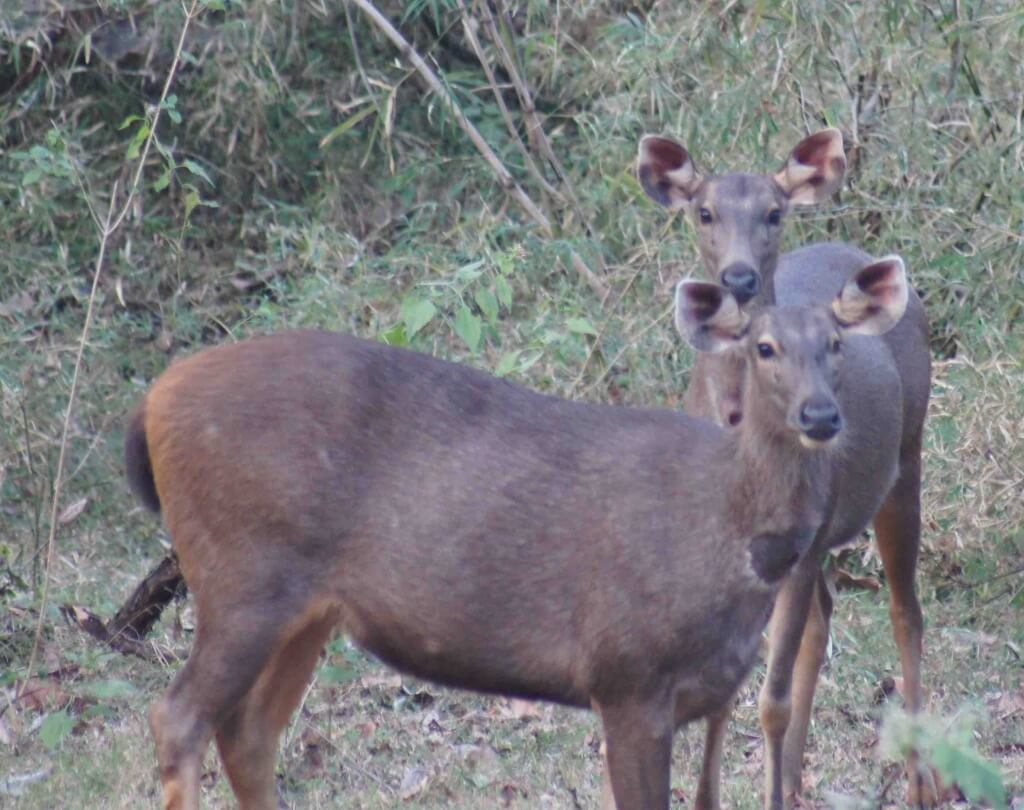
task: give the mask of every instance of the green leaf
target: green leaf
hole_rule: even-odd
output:
[[[481,320],[463,303],[456,314],[454,328],[459,337],[464,341],[471,351],[475,353],[478,349],[480,343],[481,333]]]
[[[463,283],[469,283],[479,278],[484,272],[483,268],[485,261],[481,259],[469,263],[457,269],[455,273],[456,277]]]
[[[130,160],[135,159],[139,156],[142,146],[149,134],[150,130],[149,124],[147,123],[140,126],[133,137],[129,145],[126,157]]]
[[[585,334],[593,336],[597,336],[597,331],[589,321],[583,318],[573,317],[566,320],[566,326],[571,332],[579,334]]]
[[[376,106],[371,103],[367,102],[365,106],[329,132],[321,140],[319,145],[322,150],[336,139],[351,129],[361,121],[376,111]]]
[[[213,186],[214,184],[204,168],[193,160],[186,159],[182,164],[187,170],[205,180],[209,185]]]
[[[520,364],[519,369],[519,373],[524,373],[537,363],[543,355],[543,350],[538,350],[523,360]]]
[[[29,156],[38,161],[47,161],[50,157],[50,151],[38,144],[31,147],[29,151]]]
[[[495,324],[498,316],[498,301],[494,294],[488,289],[481,287],[475,293],[475,300],[484,315],[491,324]]]
[[[521,352],[520,350],[514,350],[504,354],[499,361],[494,372],[497,377],[504,377],[514,369]]]
[[[508,281],[502,275],[495,278],[495,292],[499,301],[507,310],[511,308],[512,302],[512,290]]]
[[[932,749],[930,760],[943,776],[956,783],[968,799],[974,802],[986,800],[997,808],[1007,808],[1006,792],[1002,778],[997,768],[972,750],[954,745],[946,740],[939,740]]]
[[[321,670],[319,680],[327,685],[345,683],[351,681],[358,675],[356,669],[349,667],[333,665],[324,665]]]
[[[143,120],[141,115],[132,114],[128,116],[118,125],[117,130],[122,130],[128,127],[133,123],[137,121]]]
[[[436,309],[432,302],[411,296],[407,296],[401,303],[399,314],[405,326],[405,332],[408,339],[412,338],[425,326],[429,323],[436,313]]]
[[[108,679],[90,682],[83,685],[82,690],[85,694],[100,700],[108,700],[113,698],[128,697],[136,694],[137,689],[131,682],[120,679]]]
[[[194,189],[190,189],[186,195],[185,200],[185,218],[187,221],[195,207],[197,207],[200,203],[200,198],[198,192]]]
[[[404,323],[400,323],[379,334],[379,338],[383,343],[394,346],[407,347],[409,342]]]
[[[171,171],[168,167],[157,179],[153,184],[153,190],[157,192],[161,191],[167,187],[170,183],[171,177]]]
[[[504,275],[510,275],[514,270],[514,259],[509,253],[503,252],[498,254],[495,258],[496,263],[500,272]]]
[[[42,170],[39,167],[28,170],[22,177],[22,185],[32,185],[38,182],[41,178],[43,174]]]
[[[65,710],[48,714],[40,726],[40,738],[46,747],[51,750],[56,749],[70,734],[75,724],[75,719]]]

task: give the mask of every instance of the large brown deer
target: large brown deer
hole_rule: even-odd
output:
[[[605,728],[610,785],[620,808],[668,810],[672,733],[682,723],[724,709],[755,659],[779,584],[807,549],[829,508],[831,454],[842,450],[845,425],[834,391],[847,374],[841,347],[848,333],[882,332],[901,318],[908,290],[901,261],[889,258],[848,279],[830,305],[766,310],[749,319],[726,289],[704,282],[683,282],[677,290],[677,325],[700,351],[742,350],[748,414],[736,431],[682,413],[571,402],[533,392],[479,371],[408,351],[327,332],[292,332],[211,349],[176,363],[154,383],[130,421],[125,448],[129,482],[147,506],[161,510],[195,602],[197,629],[190,659],[150,714],[166,808],[198,808],[202,756],[214,737],[236,797],[246,810],[276,808],[274,769],[278,736],[304,691],[326,639],[336,628],[395,668],[441,684],[596,709]],[[874,399],[879,381],[867,378],[861,395]]]
[[[907,710],[917,712],[922,704],[921,668],[923,621],[914,583],[921,529],[920,508],[922,434],[930,389],[930,362],[927,318],[919,298],[911,289],[905,318],[883,337],[850,340],[848,362],[866,377],[891,377],[886,396],[890,406],[865,408],[853,403],[862,380],[839,392],[849,429],[848,452],[834,456],[832,473],[834,508],[814,547],[782,588],[772,620],[768,673],[760,698],[761,721],[766,741],[766,807],[791,807],[801,787],[802,760],[817,677],[825,656],[832,605],[819,568],[828,549],[854,539],[871,522],[890,589],[890,610],[894,636],[900,653]],[[692,221],[706,270],[728,287],[745,306],[811,304],[827,301],[837,287],[870,259],[863,251],[842,243],[818,243],[779,255],[781,226],[791,207],[822,202],[839,186],[846,168],[840,132],[830,128],[807,137],[794,148],[782,168],[773,175],[738,173],[703,176],[684,147],[666,138],[647,136],[639,142],[638,177],[647,194],[665,207],[687,211]],[[687,410],[727,425],[738,425],[744,417],[742,363],[738,354],[698,355],[685,400]],[[937,801],[936,777],[912,755],[907,764],[909,802],[932,807]],[[875,466],[873,452],[879,442],[899,449],[890,466]],[[708,748],[720,751],[724,719],[709,725]],[[710,757],[711,772],[701,782],[717,785],[718,757]]]

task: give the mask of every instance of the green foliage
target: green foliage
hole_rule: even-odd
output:
[[[912,716],[894,711],[888,715],[884,724],[881,740],[883,754],[891,758],[904,759],[911,751],[917,751],[923,762],[933,766],[947,784],[954,782],[971,802],[985,801],[998,810],[1008,807],[1006,790],[999,769],[977,752],[973,738],[973,724],[960,717],[954,723],[925,715]]]
[[[48,749],[53,750],[59,748],[72,731],[75,725],[75,720],[66,709],[47,714],[40,727],[39,732],[41,741]]]

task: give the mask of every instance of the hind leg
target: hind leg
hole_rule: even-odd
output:
[[[901,464],[901,475],[876,516],[873,524],[879,549],[890,590],[890,614],[894,638],[899,650],[904,684],[904,696],[908,713],[917,713],[923,704],[921,673],[923,619],[915,585],[915,579],[921,529],[920,502],[921,466],[919,443]],[[915,753],[908,758],[907,769],[909,782],[908,801],[913,806],[932,807],[938,802],[937,780],[931,770],[920,766]]]
[[[277,630],[276,625],[232,622],[232,615],[219,615],[197,609],[198,619],[196,639],[188,661],[163,697],[152,706],[149,717],[150,726],[155,742],[162,786],[164,810],[199,810],[199,781],[203,756],[218,722],[236,706],[255,681],[269,655]]]
[[[251,689],[234,710],[217,728],[216,739],[221,758],[241,810],[276,810],[277,806],[274,772],[279,736],[305,691],[324,645],[336,624],[332,615],[321,613],[310,616],[279,644]]]

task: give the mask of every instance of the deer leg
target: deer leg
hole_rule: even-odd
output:
[[[202,759],[218,722],[235,707],[252,685],[270,654],[277,628],[276,622],[250,622],[238,616],[203,611],[197,598],[198,623],[195,642],[188,661],[162,698],[153,704],[148,718],[155,742],[162,786],[164,810],[198,810]]]
[[[908,713],[917,713],[922,707],[921,662],[922,654],[923,618],[915,587],[915,579],[921,529],[920,504],[920,449],[919,443],[908,459],[904,459],[900,477],[875,517],[873,526],[890,591],[890,614],[894,638],[899,650],[904,686],[903,693]],[[908,781],[908,803],[916,807],[933,807],[938,801],[938,780],[931,769],[921,767],[916,753],[911,753],[907,765]]]
[[[668,810],[670,799],[670,770],[674,724],[670,708],[663,701],[630,701],[622,704],[600,705],[599,710],[604,728],[606,743],[606,772],[613,796],[613,807],[631,810]]]
[[[791,718],[785,736],[783,748],[783,790],[786,797],[799,795],[802,788],[802,764],[817,682],[826,654],[832,610],[832,600],[823,576],[819,574],[816,580],[800,645],[793,671],[791,706]]]
[[[765,741],[765,807],[769,810],[780,810],[793,805],[794,795],[784,795],[783,782],[783,762],[784,740],[791,718],[791,689],[794,664],[797,658],[821,561],[820,555],[812,552],[799,563],[784,583],[776,600],[770,625],[770,649],[766,679],[759,695],[759,714]]]
[[[730,699],[723,710],[706,718],[706,734],[703,761],[694,806],[696,810],[719,810],[720,806],[719,790],[721,777],[721,761],[725,734],[733,706],[733,700]]]
[[[277,647],[253,686],[235,709],[216,729],[216,739],[221,758],[241,810],[275,810],[278,806],[275,784],[274,771],[279,736],[305,691],[322,649],[334,627],[334,616],[321,614],[309,617],[285,642]]]
[[[618,810],[615,799],[610,776],[610,770],[607,753],[607,743],[605,743],[603,756],[604,766],[602,780],[601,810]]]

